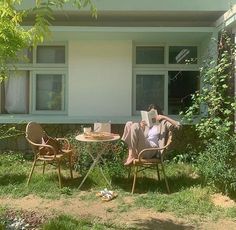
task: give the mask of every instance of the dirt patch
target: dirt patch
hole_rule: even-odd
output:
[[[220,222],[195,224],[191,223],[186,219],[176,217],[170,213],[161,213],[151,210],[143,208],[137,208],[133,206],[134,197],[130,196],[124,197],[118,197],[110,202],[105,202],[95,196],[95,193],[82,192],[78,195],[70,198],[62,198],[58,200],[50,200],[31,195],[21,198],[16,199],[8,198],[0,199],[1,206],[6,206],[12,209],[20,209],[26,211],[38,212],[41,216],[53,217],[54,215],[65,214],[71,215],[77,218],[80,217],[88,217],[99,218],[101,221],[114,223],[120,226],[132,227],[136,229],[141,229],[145,230],[152,229],[186,229],[184,230],[193,229],[222,229],[222,226],[227,226],[227,229],[236,229],[236,223],[232,221],[221,220]],[[232,201],[230,201],[221,195],[218,194],[212,198],[217,205],[232,205]]]
[[[224,208],[228,208],[233,207],[236,205],[235,201],[224,195],[220,194],[215,194],[212,196],[212,200],[214,204],[214,205],[219,206]]]

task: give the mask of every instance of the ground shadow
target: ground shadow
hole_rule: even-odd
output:
[[[164,229],[162,230],[191,230],[196,228],[193,226],[182,223],[176,223],[172,220],[168,219],[167,220],[163,220],[156,218],[152,218],[148,220],[141,220],[139,219],[135,221],[135,229],[150,230],[156,229],[160,230]]]
[[[71,179],[72,178],[67,178],[63,177],[62,180],[63,186],[68,187],[72,189],[74,189],[78,188],[84,177],[78,177]],[[97,186],[96,182],[92,179],[89,177],[87,177],[85,182],[83,184],[81,188],[79,189],[82,191],[86,191]]]
[[[0,185],[2,186],[6,186],[12,184],[18,184],[25,183],[26,177],[28,177],[24,174],[8,173],[2,176],[0,176]]]
[[[136,180],[135,193],[140,193],[153,192],[158,191],[162,193],[167,193],[167,190],[165,182],[163,178],[159,181],[158,180],[154,178],[144,177],[138,177]],[[171,193],[176,192],[178,192],[184,189],[189,188],[195,185],[201,184],[201,179],[199,178],[194,178],[183,175],[181,176],[174,176],[167,178]],[[129,177],[131,178],[125,177],[127,178],[123,178],[119,177],[113,178],[112,183],[113,183],[115,187],[121,188],[126,191],[129,192],[131,191],[133,180],[133,176]]]

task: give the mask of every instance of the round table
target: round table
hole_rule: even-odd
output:
[[[111,133],[112,134],[107,134],[104,139],[100,138],[98,139],[94,137],[95,138],[89,138],[89,135],[81,134],[78,135],[74,138],[77,140],[81,142],[92,143],[101,143],[105,145],[102,145],[101,151],[97,151],[93,153],[89,151],[88,152],[91,157],[93,160],[93,162],[84,178],[83,179],[78,188],[80,189],[83,184],[93,169],[98,163],[101,160],[105,162],[102,157],[103,153],[104,154],[106,147],[106,143],[116,141],[120,139],[120,135]],[[100,171],[106,182],[110,187],[112,187],[111,184],[106,177],[101,167],[99,167]],[[95,158],[94,156],[95,153]]]

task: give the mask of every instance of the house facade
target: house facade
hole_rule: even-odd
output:
[[[93,0],[98,12],[97,18],[92,18],[89,11],[85,9],[79,11],[69,5],[62,10],[55,12],[55,20],[50,28],[52,33],[49,39],[35,48],[25,51],[29,61],[16,64],[7,81],[2,84],[0,97],[1,110],[0,123],[11,123],[34,120],[42,123],[75,124],[92,123],[98,121],[103,122],[110,121],[114,124],[123,124],[128,120],[140,120],[140,110],[145,110],[150,103],[156,103],[171,117],[178,119],[178,113],[190,105],[190,95],[201,88],[199,70],[205,60],[209,57],[209,53],[216,53],[216,43],[219,30],[225,26],[234,33],[236,29],[235,18],[235,8],[236,0],[181,0],[181,4],[175,0],[148,0],[144,1],[132,0],[121,1],[109,0]],[[25,6],[29,6],[33,2],[29,0],[24,2]],[[24,25],[29,26],[32,20],[29,18]]]

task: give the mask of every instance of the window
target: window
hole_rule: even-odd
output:
[[[164,109],[164,75],[152,74],[137,74],[136,77],[136,110],[138,111],[142,110],[146,110],[148,105],[154,102],[158,102],[159,106]]]
[[[37,60],[36,58],[37,63],[61,64],[65,64],[65,46],[38,46],[37,49]]]
[[[35,48],[30,48],[19,53],[19,57],[24,57],[18,63],[13,66],[18,70],[12,70],[9,75],[7,80],[2,83],[0,89],[0,94],[1,98],[0,103],[0,113],[13,114],[30,114],[39,113],[46,114],[50,113],[55,114],[65,114],[65,104],[66,96],[65,92],[66,86],[67,66],[66,45],[62,42],[55,44],[50,44],[40,45]]]
[[[135,48],[135,59],[133,75],[133,114],[139,114],[140,110],[146,110],[148,105],[152,103],[158,104],[162,108],[163,112],[169,115],[178,115],[180,111],[183,111],[191,105],[191,95],[200,89],[200,72],[197,64],[198,50],[198,46],[187,46],[183,45],[175,46],[164,46],[166,47],[159,46],[137,45]],[[187,65],[188,63],[192,65]]]
[[[164,64],[164,47],[152,46],[137,46],[136,49],[136,64]]]
[[[199,71],[169,71],[168,74],[168,113],[177,115],[180,111],[184,111],[192,104],[191,99],[191,95],[198,90],[199,90],[200,82]]]
[[[64,110],[64,90],[63,92],[64,84],[64,75],[60,74],[52,73],[36,73],[35,78],[35,93],[36,91],[35,98],[35,111],[59,111]]]
[[[195,46],[170,46],[169,49],[169,64],[197,64],[197,47]]]
[[[5,81],[2,82],[1,87],[1,113],[6,114],[27,114],[29,111],[29,71],[10,71],[10,73],[8,77]]]

